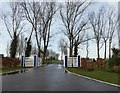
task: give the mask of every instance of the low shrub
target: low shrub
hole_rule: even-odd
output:
[[[118,73],[120,72],[120,66],[113,66],[112,71]]]
[[[119,66],[120,64],[120,50],[115,48],[113,48],[112,51],[113,53],[112,58],[109,59],[108,64],[110,69],[113,69],[114,66]]]
[[[2,66],[5,67],[10,67],[11,68],[18,67],[20,63],[20,60],[16,58],[11,58],[5,57],[7,58],[3,58],[2,61]]]
[[[88,59],[85,58],[81,58],[81,67],[85,70],[89,71],[93,71],[94,69],[94,64],[93,63],[95,62],[89,62]]]
[[[94,69],[93,64],[88,62],[87,61],[87,66],[84,68],[89,71],[93,71]]]

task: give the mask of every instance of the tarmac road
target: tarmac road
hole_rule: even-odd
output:
[[[28,71],[29,72],[15,74],[13,75],[8,75],[2,76],[2,91],[118,91],[118,87],[113,86],[102,83],[95,81],[83,78],[83,77],[76,76],[72,74],[68,73],[65,72],[63,66],[59,63],[57,64],[51,64],[44,67],[35,68]]]

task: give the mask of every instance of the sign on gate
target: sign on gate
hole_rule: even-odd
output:
[[[36,55],[30,57],[26,57],[22,55],[21,60],[21,67],[38,67],[42,65],[41,63],[41,59]]]
[[[65,67],[80,67],[81,66],[81,62],[79,54],[78,57],[69,57],[65,56],[65,62],[64,60]]]
[[[25,67],[32,67],[33,65],[33,58],[31,57],[25,57]]]
[[[73,67],[78,67],[78,62],[77,57],[73,57]]]
[[[69,57],[68,60],[68,65],[66,66],[71,67],[78,67],[78,62],[77,57]]]
[[[68,60],[67,67],[72,67],[73,62],[71,61],[73,61],[72,57],[69,57]]]

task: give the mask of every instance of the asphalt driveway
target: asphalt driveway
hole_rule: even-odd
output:
[[[13,75],[8,75],[2,76],[2,91],[118,91],[118,87],[113,86],[105,84],[95,81],[83,78],[84,77],[79,77],[72,74],[68,73],[65,72],[62,65],[59,63],[57,64],[51,64],[44,67],[35,68],[28,71],[29,72],[15,74]]]

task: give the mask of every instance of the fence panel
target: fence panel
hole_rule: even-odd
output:
[[[25,57],[25,67],[33,67],[34,65],[33,60],[34,62],[33,57]]]

